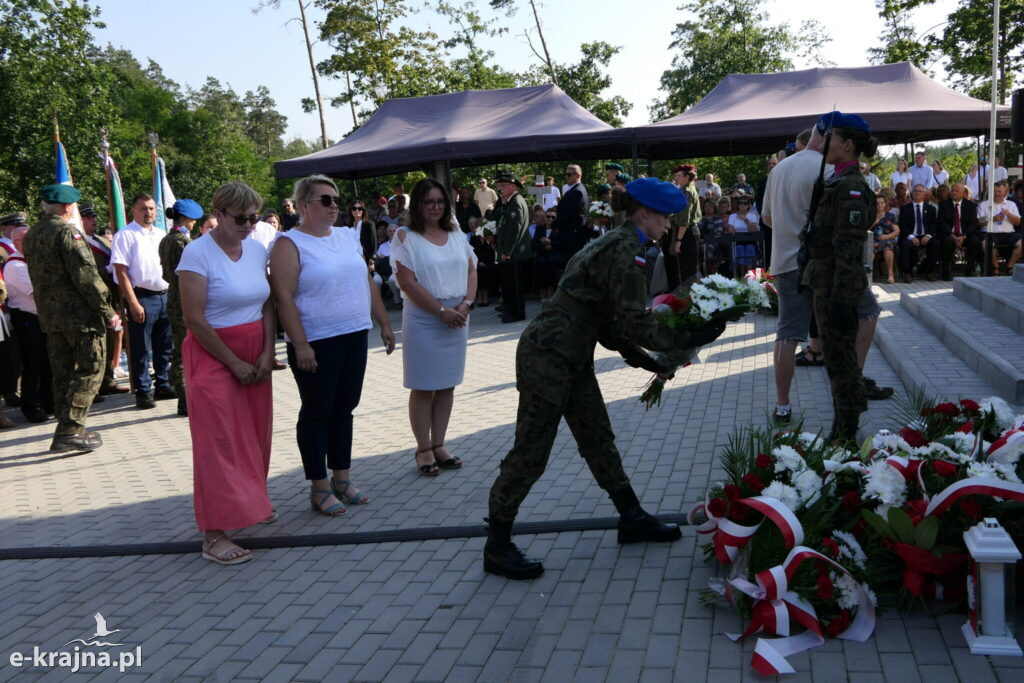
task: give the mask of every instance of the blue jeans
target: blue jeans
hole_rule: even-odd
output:
[[[149,365],[152,360],[155,377],[156,386],[170,388],[168,370],[173,347],[172,333],[167,312],[167,294],[141,288],[135,288],[135,295],[145,312],[145,321],[139,324],[128,315],[129,354],[129,364],[132,387],[136,393],[151,393],[153,389],[153,381],[149,372]]]

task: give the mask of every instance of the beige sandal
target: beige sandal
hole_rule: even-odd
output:
[[[232,558],[225,557],[225,554],[233,551],[227,550],[226,553],[219,556],[212,553],[213,547],[219,542],[226,539],[230,541],[225,533],[210,542],[204,541],[202,553],[203,558],[222,565],[231,565],[238,564],[249,561],[253,558],[251,551],[236,545],[245,554]]]

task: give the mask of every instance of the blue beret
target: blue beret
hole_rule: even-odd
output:
[[[204,212],[201,206],[193,200],[189,199],[179,199],[173,204],[172,208],[175,214],[191,219],[196,220],[200,218]]]
[[[624,167],[618,163],[608,163],[605,167],[605,171],[614,170],[621,172],[624,171]]]
[[[71,185],[59,184],[52,184],[42,188],[40,194],[42,201],[49,203],[66,204],[77,203],[81,198],[81,192]]]
[[[631,181],[626,186],[626,191],[633,199],[655,211],[664,214],[670,214],[678,212],[687,207],[687,200],[685,194],[673,183],[661,181],[655,178],[648,177]]]
[[[844,114],[838,111],[834,111],[822,115],[817,121],[816,126],[820,132],[831,128],[847,128],[861,130],[870,135],[871,130],[867,122],[861,117],[855,114]]]

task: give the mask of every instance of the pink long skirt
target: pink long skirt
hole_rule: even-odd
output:
[[[193,446],[194,488],[194,508],[199,531],[235,529],[251,526],[270,516],[272,510],[267,488],[272,436],[272,384],[270,380],[247,386],[241,385],[228,368],[208,352],[189,331],[183,343],[183,361],[190,428]],[[263,349],[263,325],[261,321],[215,330],[222,340],[242,360],[254,364]]]

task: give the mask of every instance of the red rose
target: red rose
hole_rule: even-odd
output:
[[[836,541],[830,537],[823,537],[821,542],[823,546],[828,553],[834,557],[839,557],[840,549]]]
[[[957,472],[957,468],[954,464],[944,461],[936,460],[932,462],[934,471],[940,476],[945,477],[953,476]]]
[[[960,499],[959,504],[960,510],[969,517],[974,520],[980,520],[982,515],[980,505],[975,499]]]
[[[910,594],[916,597],[920,597],[924,593],[925,585],[925,579],[923,575],[915,571],[908,569],[904,571],[903,577],[904,585]]]
[[[908,427],[906,427],[900,430],[899,434],[907,443],[910,447],[919,447],[928,445],[929,441],[919,432]]]
[[[980,412],[980,405],[976,402],[972,400],[968,399],[961,399],[960,402],[960,406],[967,412],[976,414]]]
[[[862,502],[859,493],[854,490],[843,495],[841,501],[844,508],[845,509],[850,512],[855,512],[860,509]]]
[[[818,595],[822,600],[831,600],[834,595],[834,589],[833,584],[826,572],[820,572],[817,583]]]
[[[742,477],[742,482],[759,493],[766,487],[764,483],[755,473],[748,473]]]
[[[969,434],[973,432],[974,425],[973,424],[973,420],[968,420],[964,425],[960,427],[959,431],[960,433]]]
[[[907,503],[904,510],[909,514],[911,520],[915,526],[922,520],[927,508],[927,503],[923,500],[914,500]]]
[[[707,512],[712,516],[717,518],[725,515],[727,508],[726,501],[720,498],[712,498],[707,505]]]
[[[755,464],[758,468],[765,469],[771,467],[773,461],[771,456],[763,453],[756,456],[755,460]]]
[[[740,496],[740,490],[738,486],[731,484],[724,486],[724,493],[726,497],[729,501],[733,501],[737,500]]]
[[[941,415],[948,418],[957,417],[960,413],[959,407],[952,403],[947,402],[936,405],[933,409],[933,413]]]

